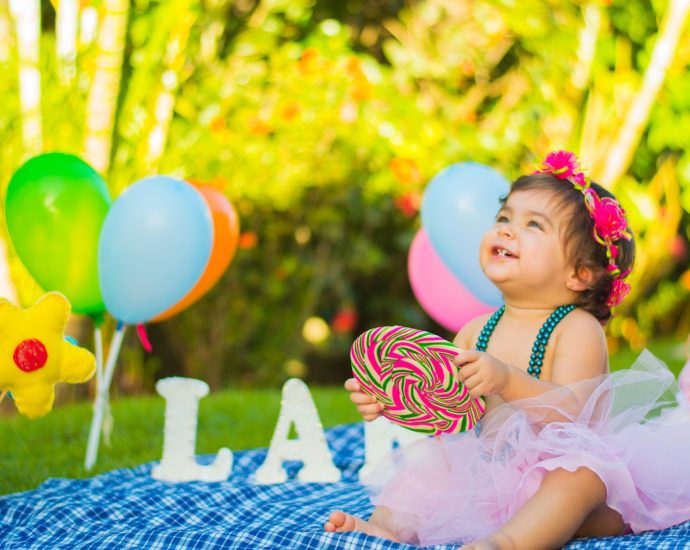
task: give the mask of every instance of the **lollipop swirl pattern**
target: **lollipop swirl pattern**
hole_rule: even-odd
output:
[[[382,415],[409,429],[428,434],[455,433],[472,429],[484,411],[484,402],[480,399],[472,398],[467,389],[456,377],[456,368],[451,362],[458,352],[457,347],[443,339],[430,333],[400,326],[373,328],[358,337],[351,348],[351,361],[354,376],[365,393],[373,396],[385,406]]]

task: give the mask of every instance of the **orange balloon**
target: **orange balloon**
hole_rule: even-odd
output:
[[[200,298],[213,287],[229,266],[234,256],[237,246],[239,234],[239,221],[236,211],[225,196],[214,187],[187,180],[194,185],[207,203],[211,212],[213,225],[213,241],[211,253],[205,270],[195,285],[184,298],[167,310],[153,318],[150,322],[157,322],[167,319],[186,308]]]

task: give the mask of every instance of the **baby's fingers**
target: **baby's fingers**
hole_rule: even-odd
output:
[[[355,378],[350,378],[345,381],[344,385],[345,389],[351,392],[358,392],[362,389],[360,385]]]
[[[354,403],[358,405],[365,404],[372,404],[377,402],[375,397],[364,393],[360,391],[355,391],[350,394],[350,400]]]
[[[484,393],[485,385],[480,375],[474,375],[465,380],[465,386],[468,390],[471,397],[476,398],[481,397]]]
[[[469,378],[478,373],[478,369],[476,364],[465,364],[458,369],[457,375],[460,382],[465,382]]]
[[[481,352],[474,350],[460,350],[456,357],[452,361],[454,365],[459,367],[467,363],[471,363],[476,361],[481,358]]]
[[[375,403],[373,404],[365,404],[357,406],[357,410],[366,421],[371,421],[377,418],[381,413],[384,407],[381,403]]]

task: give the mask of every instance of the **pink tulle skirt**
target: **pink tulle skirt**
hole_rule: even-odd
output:
[[[503,526],[522,505],[536,493],[545,474],[556,469],[572,471],[584,466],[596,473],[606,485],[608,506],[617,511],[634,532],[665,528],[690,519],[690,405],[682,401],[673,374],[649,352],[644,351],[631,368],[556,389],[538,397],[504,404],[484,416],[476,431],[421,440],[395,452],[362,481],[368,486],[373,504],[386,506],[392,511],[391,526],[405,541],[425,545],[468,542],[488,535]]]

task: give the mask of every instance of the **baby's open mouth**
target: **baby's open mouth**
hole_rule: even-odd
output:
[[[498,257],[513,258],[518,258],[518,256],[507,249],[503,247],[499,246],[494,246],[492,249],[492,253],[493,255]]]

